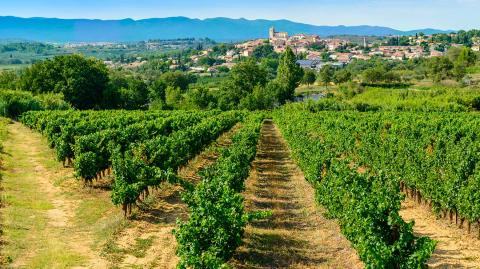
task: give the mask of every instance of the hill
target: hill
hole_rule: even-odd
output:
[[[62,42],[117,42],[138,41],[152,39],[168,39],[194,37],[192,38],[202,38],[207,37],[219,41],[234,41],[267,37],[269,27],[273,26],[279,30],[294,33],[317,34],[321,36],[340,35],[365,35],[374,36],[397,35],[407,35],[422,31],[428,34],[446,31],[432,29],[401,31],[386,27],[362,25],[358,26],[318,26],[284,20],[256,20],[221,18],[214,18],[201,20],[182,17],[156,18],[139,20],[128,19],[118,20],[59,19],[51,18],[24,18],[5,16],[0,18],[0,38],[5,39],[25,39],[39,41]]]

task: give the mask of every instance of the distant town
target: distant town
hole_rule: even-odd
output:
[[[360,41],[354,42],[346,38],[322,38],[318,35],[292,34],[278,31],[272,27],[269,31],[269,38],[251,40],[231,45],[223,53],[219,53],[212,47],[201,50],[189,57],[190,62],[189,71],[196,73],[217,73],[219,68],[231,68],[243,57],[252,57],[260,47],[269,46],[276,53],[283,53],[287,47],[291,48],[299,58],[298,63],[304,68],[319,69],[326,64],[337,66],[344,66],[355,60],[368,60],[374,57],[395,60],[403,60],[441,56],[445,55],[448,47],[461,46],[465,45],[452,42],[458,33],[429,35],[419,33],[414,36],[394,36],[386,37],[381,41],[377,40],[369,42],[370,37],[361,37]],[[144,44],[151,50],[158,49],[161,45],[156,41],[149,41]],[[174,57],[170,57],[170,70],[179,69],[179,63]],[[473,39],[472,50],[476,52],[480,51],[480,38]],[[128,67],[137,67],[147,61],[140,59],[128,64]],[[204,58],[213,58],[209,62],[214,64],[205,64]],[[114,65],[114,61],[105,61],[109,65]]]
[[[355,60],[369,60],[373,58],[380,58],[384,60],[406,60],[444,56],[450,47],[456,47],[465,46],[465,36],[469,32],[461,31],[455,33],[426,35],[421,32],[411,36],[343,36],[323,37],[307,34],[282,32],[273,27],[265,30],[269,37],[233,43],[220,43],[208,38],[199,39],[187,38],[118,43],[108,42],[82,42],[61,44],[32,42],[34,43],[19,42],[0,44],[0,69],[15,69],[22,68],[36,62],[59,55],[72,54],[79,54],[100,59],[111,68],[136,69],[141,68],[159,70],[184,71],[200,75],[209,75],[226,72],[245,58],[253,57],[258,59],[276,57],[290,47],[296,55],[300,66],[304,68],[319,70],[326,64],[339,67],[345,66]],[[480,52],[480,38],[468,38],[469,46],[475,52]]]

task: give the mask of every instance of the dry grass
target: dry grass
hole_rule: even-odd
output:
[[[414,232],[419,236],[427,236],[438,241],[436,249],[428,264],[430,268],[440,269],[457,268],[480,268],[480,240],[475,238],[475,231],[470,235],[466,234],[466,231],[458,228],[454,224],[449,224],[447,220],[443,219],[437,220],[435,216],[425,207],[419,205],[410,199],[406,199],[402,205],[401,215],[405,221],[415,220]]]

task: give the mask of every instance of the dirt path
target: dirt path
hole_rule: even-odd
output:
[[[73,189],[65,190],[61,185],[68,181],[75,182],[72,175],[72,170],[63,168],[55,161],[52,150],[48,148],[41,136],[18,123],[8,124],[8,137],[4,144],[5,171],[3,173],[4,200],[6,204],[2,210],[5,246],[2,255],[12,268],[24,267],[31,268],[69,268],[73,267],[88,268],[106,268],[106,263],[92,250],[93,240],[92,233],[85,229],[78,228],[77,213],[82,205]]]
[[[435,216],[426,208],[417,204],[412,200],[408,198],[402,205],[401,215],[406,221],[415,220],[414,230],[417,235],[426,236],[438,241],[437,248],[429,262],[430,268],[440,269],[461,268],[480,268],[480,240],[475,239],[476,228],[470,236],[465,231],[458,228],[453,224],[449,224],[446,220],[437,220]]]
[[[364,268],[355,251],[351,248],[350,244],[341,234],[338,225],[335,221],[324,218],[321,209],[315,205],[314,190],[305,179],[303,174],[291,159],[288,149],[278,129],[271,121],[267,121],[263,126],[256,159],[251,177],[247,181],[247,189],[245,193],[247,210],[271,210],[273,214],[271,218],[253,223],[247,227],[243,246],[239,249],[232,264],[238,268],[339,268]]]
[[[172,232],[176,227],[176,223],[177,219],[186,219],[188,216],[188,211],[186,206],[181,200],[181,187],[177,186],[166,185],[161,187],[159,191],[151,196],[152,200],[148,202],[147,208],[136,216],[131,223],[129,228],[125,229],[119,233],[116,239],[117,248],[121,250],[128,250],[118,256],[115,263],[118,267],[125,268],[175,268],[179,260],[175,253],[176,249],[176,240]],[[226,147],[231,144],[231,138],[241,126],[237,124],[233,129],[222,135],[216,142],[211,145],[203,152],[190,161],[189,164],[181,169],[178,174],[182,177],[192,182],[196,182],[200,179],[197,174],[200,170],[213,164],[219,156],[218,149]],[[131,251],[140,247],[136,241],[136,237],[144,240],[148,240],[149,245],[144,247],[142,255],[137,255],[139,251]]]

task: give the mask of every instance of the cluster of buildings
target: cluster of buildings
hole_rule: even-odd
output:
[[[316,35],[312,35],[298,34],[291,36],[286,32],[277,32],[273,27],[269,29],[269,39],[260,39],[248,41],[237,45],[236,46],[242,56],[251,56],[257,46],[267,43],[273,46],[275,52],[280,53],[284,52],[288,46],[296,53],[306,55],[306,61],[302,61],[305,66],[314,65],[319,62],[326,61],[325,56],[327,52],[330,61],[346,65],[354,59],[367,60],[375,56],[393,60],[411,59],[423,57],[432,57],[444,55],[444,52],[436,50],[438,44],[430,44],[428,49],[421,45],[428,41],[428,36],[424,36],[410,37],[412,45],[408,46],[391,46],[376,44],[368,44],[365,37],[362,44],[353,44],[347,40],[331,38],[323,39]],[[480,41],[479,45],[471,48],[480,51]],[[317,49],[322,47],[322,51]]]
[[[274,51],[278,53],[283,53],[288,46],[297,54],[301,54],[306,58],[297,62],[303,67],[306,68],[318,69],[327,64],[338,66],[344,66],[354,60],[367,60],[373,57],[396,60],[412,59],[424,57],[444,56],[445,52],[439,50],[439,44],[432,42],[429,36],[412,36],[408,38],[408,45],[404,46],[395,46],[377,42],[373,44],[368,44],[366,38],[356,44],[344,39],[332,38],[322,38],[317,35],[296,34],[291,36],[286,32],[277,32],[273,27],[269,29],[269,39],[256,39],[236,44],[233,48],[222,55],[215,56],[220,62],[211,67],[200,66],[197,62],[203,57],[209,57],[213,49],[207,49],[197,54],[190,57],[192,64],[189,68],[191,72],[202,73],[206,72],[213,73],[221,66],[232,68],[240,57],[251,57],[257,47],[267,44],[271,45]],[[480,51],[480,38],[472,48],[475,51]]]

